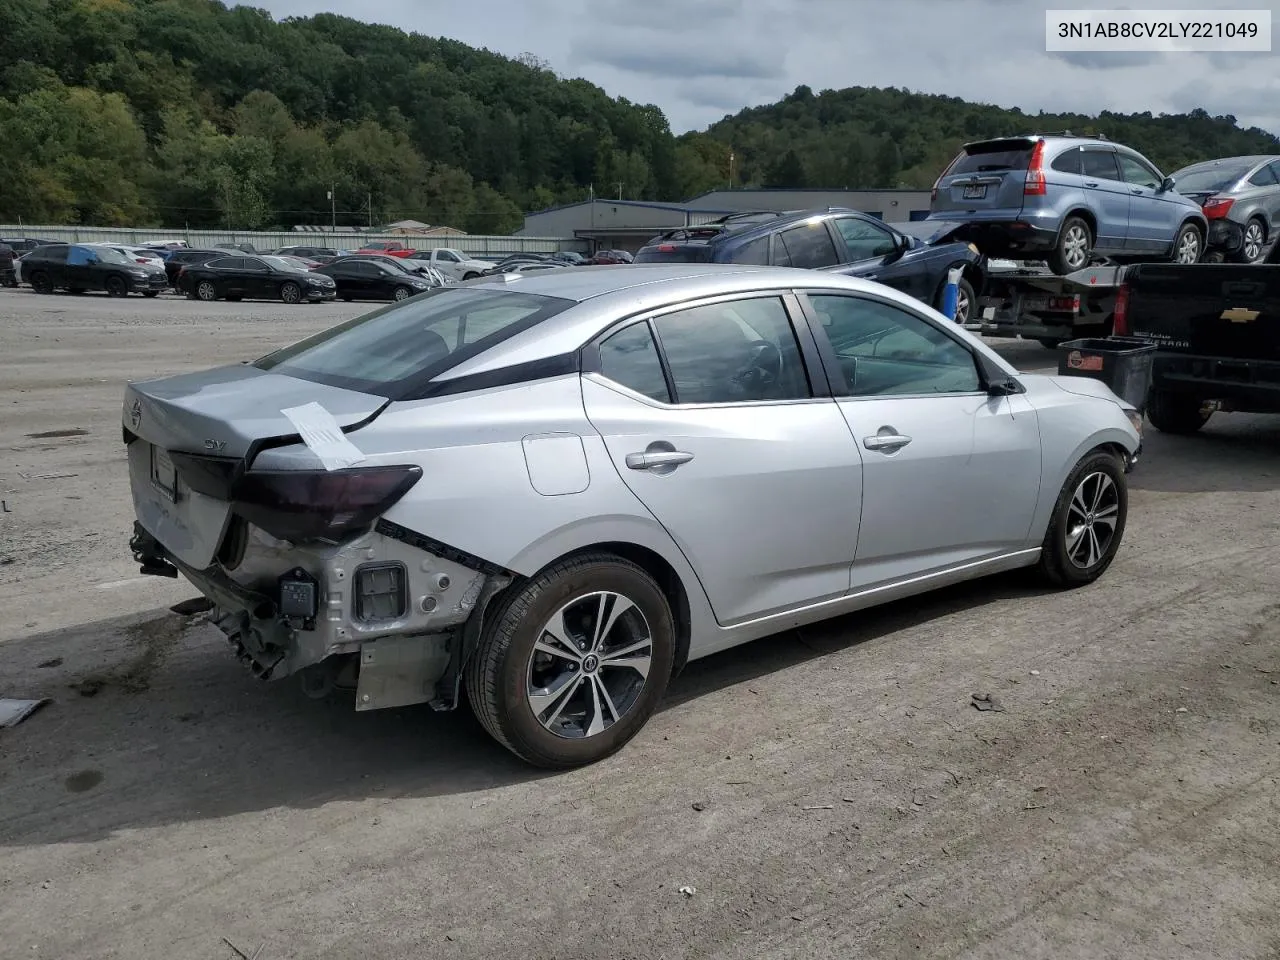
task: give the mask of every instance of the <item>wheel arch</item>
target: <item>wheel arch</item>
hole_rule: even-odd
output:
[[[1127,457],[1136,455],[1142,442],[1134,443],[1133,439],[1120,427],[1105,427],[1093,432],[1079,443],[1067,454],[1059,458],[1049,459],[1050,446],[1045,444],[1040,496],[1032,524],[1028,534],[1029,541],[1039,543],[1043,538],[1050,522],[1055,504],[1065,482],[1079,463],[1094,452],[1104,451],[1119,457],[1123,463]]]

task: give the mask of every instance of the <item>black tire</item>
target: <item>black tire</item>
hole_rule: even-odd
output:
[[[1146,415],[1149,421],[1161,432],[1179,435],[1189,435],[1198,432],[1208,421],[1212,415],[1212,411],[1204,412],[1204,400],[1193,395],[1154,390],[1149,397]]]
[[[1066,340],[1055,338],[1036,338],[1038,343],[1047,350],[1057,350],[1058,348]]]
[[[143,295],[144,297],[152,299],[158,296],[159,291],[150,290],[148,291],[143,291]]]
[[[128,287],[124,280],[119,276],[111,275],[106,278],[104,285],[106,291],[109,296],[119,298],[128,296]]]
[[[465,281],[469,281],[481,275],[475,272],[468,272],[464,274],[463,279]]]
[[[74,287],[68,289],[67,293],[78,296],[82,295],[86,292],[84,288]]]
[[[346,303],[352,302],[353,298],[351,295],[342,295],[341,300]]]
[[[1053,249],[1047,258],[1048,265],[1054,274],[1064,276],[1087,267],[1091,259],[1094,237],[1088,224],[1079,216],[1070,216],[1063,223]]]
[[[1095,582],[1110,565],[1122,541],[1127,519],[1127,480],[1121,460],[1113,453],[1096,449],[1084,457],[1071,472],[1058,496],[1043,543],[1037,571],[1043,580],[1055,587],[1074,588]],[[1100,509],[1096,520],[1089,521],[1083,536],[1076,536],[1087,517],[1093,517],[1092,493],[1098,476],[1105,477],[1111,488],[1101,487],[1114,493],[1115,522],[1105,546],[1098,541],[1107,528]],[[1085,510],[1081,509],[1077,491],[1082,491]],[[1091,546],[1098,558],[1090,563]]]
[[[280,297],[283,302],[291,305],[300,303],[302,300],[302,293],[301,289],[296,283],[290,282],[285,282],[280,289]]]
[[[1170,261],[1178,264],[1187,265],[1198,263],[1204,255],[1205,249],[1204,239],[1198,226],[1190,221],[1181,226],[1175,238],[1170,253]],[[1191,253],[1192,243],[1191,237],[1194,237],[1194,251]]]
[[[406,299],[413,295],[411,290],[405,286],[397,286],[393,291],[393,299],[396,301],[401,301]]]
[[[675,644],[675,628],[668,601],[654,579],[639,566],[606,552],[574,557],[557,563],[496,599],[486,614],[486,623],[478,648],[465,667],[466,690],[471,707],[483,727],[498,742],[530,764],[549,769],[566,769],[596,762],[618,751],[642,728],[664,695],[671,673]],[[630,600],[644,618],[651,643],[648,673],[629,707],[621,710],[621,716],[597,734],[573,738],[553,733],[536,717],[528,697],[536,644],[544,635],[541,628],[560,610],[582,596],[608,590]],[[571,679],[570,703],[583,691],[579,681]],[[563,706],[564,716],[573,712]]]
[[[54,287],[51,276],[45,271],[37,271],[30,276],[29,280],[30,284],[36,293],[44,295],[52,294],[54,291]]]
[[[196,298],[205,302],[212,302],[218,299],[217,289],[215,285],[212,281],[205,280],[197,283],[194,289]]]
[[[1241,248],[1232,254],[1231,258],[1235,263],[1251,264],[1260,262],[1263,258],[1267,240],[1267,233],[1265,224],[1260,217],[1251,217],[1245,225],[1242,238]],[[1254,247],[1252,254],[1250,250],[1250,246]]]

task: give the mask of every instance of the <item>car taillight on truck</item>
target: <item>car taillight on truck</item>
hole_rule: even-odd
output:
[[[1047,191],[1047,184],[1046,177],[1043,167],[1043,159],[1045,143],[1042,139],[1035,144],[1030,157],[1026,174],[1024,188],[1024,195],[1045,195]]]
[[[1230,198],[1215,198],[1217,197],[1206,200],[1202,207],[1204,215],[1208,219],[1218,219],[1225,218],[1230,211],[1234,203],[1234,199]]]
[[[1130,332],[1129,326],[1128,309],[1129,289],[1127,284],[1121,284],[1117,292],[1113,309],[1113,336],[1128,336]]]

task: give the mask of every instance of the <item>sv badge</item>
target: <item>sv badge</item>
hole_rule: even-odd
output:
[[[203,442],[204,449],[210,453],[221,454],[225,448],[228,442],[211,439],[205,439]]]

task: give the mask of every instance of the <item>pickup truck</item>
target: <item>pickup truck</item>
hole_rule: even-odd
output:
[[[470,280],[481,275],[495,265],[491,262],[473,259],[461,251],[449,248],[437,248],[430,250],[414,251],[408,256],[412,260],[425,263],[434,268],[447,277],[457,280]]]
[[[1147,263],[1127,268],[1117,295],[1114,316],[1114,334],[1144,339],[1156,345],[1146,417],[1159,431],[1190,435],[1205,425],[1214,412],[1280,413],[1280,265],[1274,250],[1266,265],[1205,264],[1183,265]]]
[[[418,251],[397,241],[372,241],[355,252],[359,254],[379,254],[405,258],[409,257]]]

